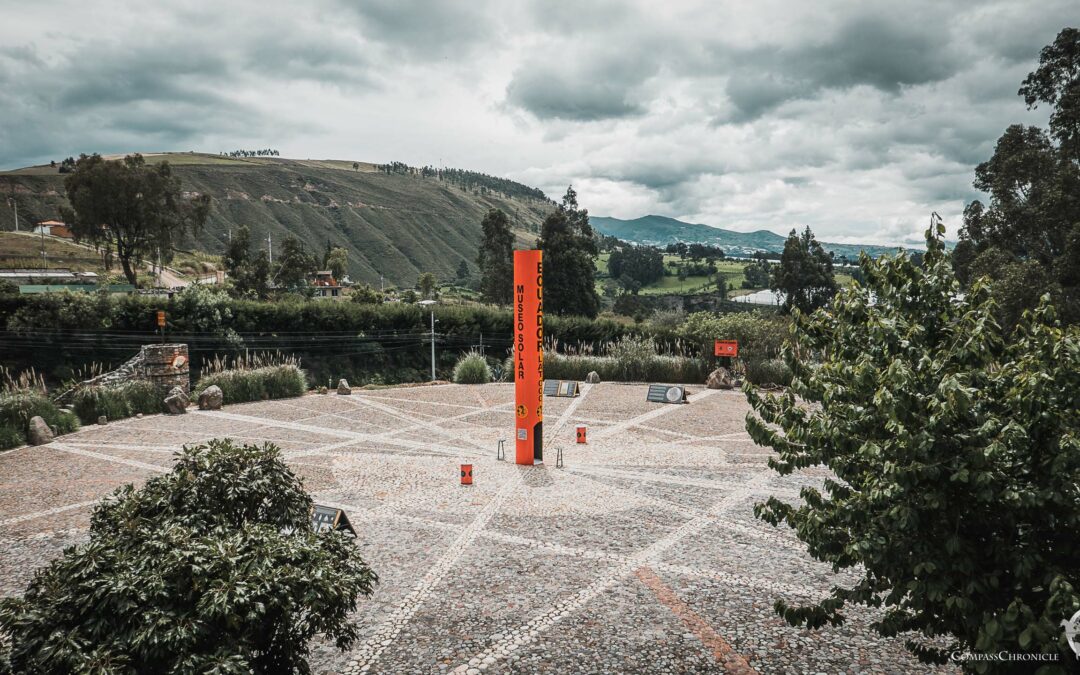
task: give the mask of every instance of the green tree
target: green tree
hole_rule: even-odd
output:
[[[816,240],[808,226],[801,235],[792,230],[786,242],[779,265],[773,269],[770,286],[771,290],[782,293],[784,297],[783,308],[787,311],[796,308],[803,312],[808,313],[827,304],[837,291],[831,258]]]
[[[574,314],[595,318],[599,312],[600,300],[595,287],[595,259],[599,251],[589,220],[587,210],[578,207],[575,190],[569,186],[562,201],[542,223],[541,235],[536,244],[543,252],[545,310],[555,314]]]
[[[237,447],[227,440],[184,449],[169,474],[149,479],[139,490],[129,483],[97,506],[91,520],[89,542],[66,549],[61,557],[37,573],[23,597],[0,600],[0,628],[11,638],[0,645],[14,672],[129,672],[308,673],[309,640],[320,633],[344,650],[354,643],[360,633],[349,617],[360,595],[370,595],[378,577],[361,558],[353,540],[337,532],[315,534],[311,525],[312,500],[273,445]]]
[[[1075,661],[1060,624],[1080,608],[1080,538],[1075,536],[1080,519],[1080,330],[1060,328],[1046,297],[1038,310],[1028,314],[1011,339],[994,319],[992,298],[981,281],[962,294],[941,238],[945,230],[939,223],[934,236],[928,231],[924,266],[915,265],[906,254],[861,262],[868,283],[841,290],[830,307],[800,318],[784,356],[795,377],[788,392],[770,396],[745,388],[754,412],[746,426],[754,441],[778,452],[768,463],[781,475],[819,465],[830,470],[823,489],[803,487],[799,505],[772,498],[754,508],[757,515],[773,525],[789,525],[814,558],[857,574],[860,580],[807,607],[777,601],[775,610],[791,624],[812,627],[843,623],[848,602],[883,609],[874,627],[883,635],[922,634],[907,646],[925,662],[944,662],[950,651],[1056,653],[1061,661],[1038,672],[1061,672]],[[1015,664],[979,662],[972,670],[1007,672]]]
[[[772,277],[771,266],[767,260],[759,259],[746,264],[743,271],[744,277],[743,287],[751,289],[768,288]]]
[[[62,219],[71,225],[75,238],[114,251],[130,284],[137,285],[137,261],[144,260],[166,263],[172,260],[174,248],[186,233],[195,233],[205,221],[209,208],[209,198],[205,195],[189,199],[182,195],[180,180],[173,175],[168,162],[148,166],[140,154],[130,155],[119,161],[107,161],[97,154],[89,156],[82,154],[64,182],[70,207],[60,207]]]
[[[490,209],[481,222],[483,235],[478,254],[477,261],[481,274],[480,290],[484,299],[489,302],[504,305],[511,304],[513,292],[513,250],[514,238],[507,215],[501,209]]]
[[[234,292],[238,297],[253,297],[265,300],[269,292],[270,263],[266,251],[260,250],[252,255],[250,231],[248,225],[241,225],[232,236],[223,257],[223,262]]]
[[[383,294],[367,284],[361,284],[353,286],[349,292],[351,301],[358,304],[382,304],[384,300]]]
[[[334,278],[340,282],[347,275],[348,261],[348,253],[346,249],[341,247],[333,247],[327,253],[323,262],[324,268],[329,270]]]
[[[470,274],[467,262],[463,258],[459,263],[456,273],[456,277],[459,284],[463,285],[468,282]]]
[[[295,237],[290,236],[283,241],[275,275],[275,280],[280,287],[287,289],[307,288],[307,279],[315,273],[317,264],[314,256],[307,251],[303,243]]]
[[[608,272],[611,277],[617,279],[625,275],[635,280],[640,287],[654,282],[664,277],[663,255],[657,248],[626,244],[611,252],[608,261]]]
[[[423,299],[435,299],[437,283],[435,277],[431,272],[421,274],[418,278],[417,286]]]
[[[1080,241],[1080,182],[1080,30],[1067,27],[1042,51],[1038,68],[1028,75],[1019,91],[1030,109],[1044,103],[1051,108],[1049,131],[1034,126],[1010,125],[998,141],[992,157],[976,167],[974,187],[989,194],[989,204],[973,201],[964,211],[964,224],[953,261],[959,278],[971,285],[987,271],[986,261],[992,258],[999,265],[992,269],[990,289],[999,305],[998,319],[1008,326],[1014,325],[1023,309],[1033,308],[1043,293],[1050,293],[1065,321],[1080,322],[1080,261],[1070,244]],[[1034,289],[1014,282],[1022,277],[1034,283],[1030,268],[1039,266],[1045,272]]]

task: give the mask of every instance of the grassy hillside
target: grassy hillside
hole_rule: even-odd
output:
[[[701,224],[693,224],[662,216],[651,215],[631,220],[594,216],[590,217],[590,224],[603,234],[627,241],[663,247],[669,244],[681,242],[710,244],[721,247],[727,254],[750,255],[757,251],[781,253],[783,249],[786,237],[770,231],[762,230],[746,233],[732,231]],[[838,256],[845,256],[856,261],[861,250],[874,257],[897,252],[895,247],[841,244],[822,242],[822,247]]]
[[[509,214],[522,246],[530,245],[550,203],[539,199],[512,198],[490,191],[468,190],[433,177],[381,173],[373,164],[334,160],[298,160],[266,157],[239,158],[187,153],[146,154],[148,162],[168,160],[181,180],[185,191],[211,195],[212,205],[208,224],[195,240],[182,245],[215,254],[222,253],[231,229],[247,223],[255,240],[265,247],[269,235],[276,249],[285,236],[295,235],[320,256],[328,243],[348,249],[351,278],[377,284],[382,273],[388,283],[412,286],[420,273],[430,271],[442,279],[453,279],[462,259],[474,273],[481,219],[488,208],[501,208]],[[47,166],[0,173],[0,198],[18,200],[20,221],[25,228],[29,222],[56,217],[64,200],[63,175]],[[11,208],[0,209],[0,230],[11,230],[15,227]]]
[[[91,249],[51,237],[42,237],[24,231],[19,233],[13,232],[0,232],[0,269],[40,269],[43,265],[41,252],[44,245],[48,269],[65,268],[74,271],[104,273],[102,257]]]

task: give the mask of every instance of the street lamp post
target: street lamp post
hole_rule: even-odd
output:
[[[436,381],[435,341],[435,324],[437,321],[434,316],[433,306],[436,304],[436,300],[422,300],[418,304],[429,307],[431,311],[430,315],[431,321],[431,333],[430,337],[431,345],[431,381]]]

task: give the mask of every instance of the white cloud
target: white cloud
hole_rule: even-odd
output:
[[[512,177],[543,188],[556,199],[570,182],[592,214],[630,217],[654,213],[737,229],[787,230],[809,224],[823,241],[917,242],[931,210],[940,212],[955,232],[964,203],[977,195],[970,186],[975,164],[988,157],[997,138],[1010,122],[1042,124],[1046,110],[1027,112],[1015,92],[1042,48],[1074,17],[1069,0],[1049,0],[1035,12],[1021,0],[981,3],[900,0],[883,6],[843,0],[818,3],[770,0],[752,6],[734,0],[661,3],[611,0],[579,7],[549,0],[355,3],[331,0],[304,4],[194,0],[182,8],[121,0],[91,4],[69,0],[53,3],[4,3],[0,35],[0,167],[9,168],[91,151],[224,150],[240,147],[277,147],[284,155],[458,166]]]

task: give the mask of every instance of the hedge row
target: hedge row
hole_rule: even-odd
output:
[[[596,371],[603,382],[660,382],[676,384],[704,384],[710,371],[710,366],[703,359],[687,357],[656,355],[641,362],[634,369],[628,369],[618,358],[610,356],[566,355],[546,351],[544,359],[544,374],[546,379],[559,379],[583,381],[591,371]]]

